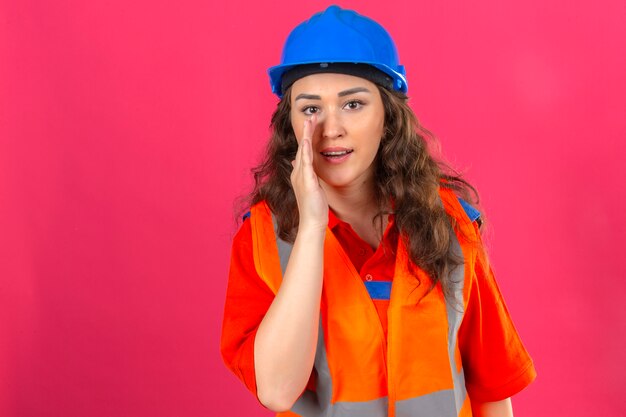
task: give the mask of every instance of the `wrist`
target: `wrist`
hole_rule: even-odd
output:
[[[323,242],[326,232],[327,224],[323,223],[301,223],[298,227],[296,239],[301,238],[299,239],[305,238],[307,241],[321,239]]]

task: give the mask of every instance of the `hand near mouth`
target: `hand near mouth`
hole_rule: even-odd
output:
[[[291,174],[291,182],[296,198],[298,206],[300,219],[299,224],[299,230],[306,229],[311,229],[325,232],[328,222],[328,205],[325,193],[320,186],[318,177],[313,167],[313,161],[312,138],[317,122],[317,116],[313,115],[310,119],[305,120],[302,140],[300,142],[295,160],[291,162],[294,168]]]

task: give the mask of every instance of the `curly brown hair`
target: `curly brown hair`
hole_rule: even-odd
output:
[[[453,230],[457,229],[455,219],[447,215],[439,196],[439,187],[449,188],[466,201],[478,204],[478,193],[461,175],[444,162],[434,158],[428,148],[428,142],[435,143],[434,135],[420,125],[408,103],[408,97],[403,93],[378,86],[385,111],[385,127],[379,150],[375,160],[375,187],[374,194],[379,210],[372,220],[375,225],[378,218],[389,213],[389,202],[392,201],[395,224],[407,248],[410,261],[430,275],[434,285],[440,281],[445,295],[449,295],[450,285],[447,281],[451,269],[464,262],[450,250]],[[280,238],[291,243],[295,240],[299,218],[297,204],[290,180],[292,168],[291,161],[295,159],[298,146],[290,118],[291,87],[279,102],[271,120],[272,134],[261,163],[252,170],[255,181],[254,189],[248,196],[247,204],[252,205],[264,200],[276,217]]]

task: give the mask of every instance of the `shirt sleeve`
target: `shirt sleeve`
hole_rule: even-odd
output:
[[[461,353],[467,391],[471,399],[482,402],[497,401],[505,399],[517,393],[530,384],[536,378],[536,372],[531,358],[523,345],[519,335],[515,328],[495,279],[493,272],[481,242],[479,242],[479,249],[464,318],[459,331],[459,348]],[[476,225],[476,235],[481,236]]]
[[[254,363],[254,342],[258,327],[274,299],[274,294],[259,276],[254,265],[252,245],[252,237],[250,221],[246,219],[234,238],[231,253],[230,267],[224,312],[220,347],[222,356],[226,365],[246,386],[258,399]]]

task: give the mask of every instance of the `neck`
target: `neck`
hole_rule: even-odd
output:
[[[373,222],[374,216],[378,213],[379,208],[375,201],[373,183],[368,183],[364,182],[361,186],[354,186],[338,188],[322,184],[322,187],[325,191],[329,205],[339,219],[350,224],[353,230],[374,249],[378,247],[381,240],[388,221],[386,216],[379,218],[375,225]]]
[[[326,194],[328,203],[339,219],[352,224],[366,219],[370,222],[374,215],[379,211],[374,196],[374,189],[372,183],[365,182],[360,184],[337,188],[323,183],[321,185]]]

